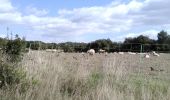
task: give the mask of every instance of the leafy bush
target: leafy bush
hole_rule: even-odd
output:
[[[30,83],[26,78],[26,73],[19,65],[19,61],[21,61],[23,54],[23,53],[25,49],[25,43],[24,39],[20,39],[17,34],[16,37],[14,40],[7,40],[7,42],[3,49],[3,53],[0,53],[1,54],[0,63],[0,89],[5,89],[10,87],[17,88],[18,88],[21,93],[26,91],[28,88]]]
[[[22,70],[18,68],[15,67],[17,66],[12,65],[2,62],[0,62],[0,88],[4,87],[5,86],[11,86],[12,85],[21,83],[22,80],[26,78],[26,73]]]
[[[21,60],[22,58],[22,54],[25,50],[26,46],[24,39],[19,38],[17,34],[14,40],[8,40],[8,41],[4,49],[4,52],[11,58],[7,60],[9,60],[9,61],[13,62],[17,62]]]

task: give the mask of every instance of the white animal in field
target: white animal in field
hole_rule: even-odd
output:
[[[154,56],[158,56],[159,58],[160,55],[154,51],[152,51],[152,53]]]
[[[128,52],[128,54],[133,55],[137,54],[133,52]]]
[[[57,52],[60,53],[64,53],[64,50],[58,49]]]
[[[97,52],[101,53],[105,53],[106,51],[102,49],[98,49],[100,50]]]
[[[145,58],[150,58],[150,55],[149,54],[145,54]]]
[[[54,49],[46,49],[46,52],[56,52],[58,50]]]
[[[90,55],[94,55],[95,54],[95,50],[93,49],[91,49],[86,52]]]
[[[115,54],[117,54],[117,52],[112,53]]]
[[[118,52],[118,54],[123,55],[125,53],[123,52]]]

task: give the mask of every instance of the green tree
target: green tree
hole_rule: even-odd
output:
[[[148,37],[146,36],[141,35],[136,38],[136,43],[147,44],[152,44],[154,41]]]
[[[158,33],[157,38],[158,38],[157,43],[160,44],[156,46],[158,51],[170,51],[170,35],[168,35],[168,33],[166,31],[162,30],[162,31]]]
[[[6,39],[2,38],[0,38],[0,48],[2,48],[6,45],[7,41]]]
[[[89,43],[88,43],[87,47],[88,49],[91,48],[95,49],[95,51],[99,51],[97,50],[102,49],[109,51],[110,51],[110,47],[111,48],[113,44],[111,40],[109,39],[100,39],[93,42]]]
[[[132,38],[130,37],[131,38],[126,38],[124,42],[125,44],[129,43],[133,44],[131,43],[136,44],[153,44],[154,42],[155,41],[151,39],[147,36],[141,35],[140,36]]]
[[[25,50],[26,45],[25,44],[25,38],[20,39],[18,35],[16,35],[14,40],[11,39],[11,40],[4,39],[6,43],[5,44],[3,47],[3,53],[0,53],[1,57],[0,58],[0,89],[11,89],[11,90],[16,88],[18,84],[22,87],[21,88],[17,88],[20,93],[24,92],[28,89],[30,84],[26,77],[26,73],[18,64],[22,57],[23,53]]]
[[[159,32],[157,36],[158,40],[157,41],[159,44],[163,44],[167,43],[168,39],[168,33],[163,30],[160,32]]]
[[[124,49],[126,50],[124,51],[133,51],[140,52],[141,46],[142,43],[144,45],[144,49],[146,49],[143,51],[151,51],[149,50],[156,48],[152,46],[155,42],[155,40],[149,38],[148,36],[140,35],[140,36],[132,38],[126,38],[122,47]]]
[[[5,53],[11,58],[9,58],[12,62],[19,61],[21,60],[23,52],[25,51],[26,45],[24,37],[23,39],[19,38],[19,37],[17,34],[14,40],[8,40],[8,41],[5,48]]]

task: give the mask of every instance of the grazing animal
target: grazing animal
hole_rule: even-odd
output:
[[[58,50],[54,49],[46,49],[46,52],[56,52]]]
[[[158,56],[159,58],[160,55],[154,51],[152,51],[152,53],[154,56]]]
[[[163,69],[157,70],[159,69],[155,69],[152,67],[150,67],[150,70],[153,71],[165,71]]]
[[[101,49],[100,48],[98,52],[101,53],[105,53],[105,50]]]
[[[117,53],[123,55],[125,53],[123,52],[119,52]]]
[[[133,52],[128,52],[128,54],[133,55],[137,54]]]
[[[90,55],[94,55],[95,54],[95,50],[93,49],[91,49],[86,52]]]
[[[145,54],[145,58],[150,58],[149,54]]]
[[[151,69],[149,70],[154,71],[154,68],[152,67],[149,68]]]

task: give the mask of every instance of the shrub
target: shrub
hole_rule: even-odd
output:
[[[16,66],[8,64],[9,63],[0,62],[0,88],[5,87],[3,86],[7,87],[5,86],[11,86],[12,85],[22,83],[20,82],[26,78],[26,73],[22,70],[18,68],[16,68]]]
[[[18,88],[20,93],[25,92],[28,88],[30,83],[27,79],[26,77],[26,73],[19,65],[19,61],[23,60],[22,59],[23,53],[25,49],[25,43],[24,39],[20,39],[17,34],[16,37],[14,40],[7,40],[7,42],[3,49],[3,53],[0,53],[1,56],[0,61],[0,89],[12,89],[11,87],[13,87],[13,89],[17,88],[17,90]]]
[[[16,62],[21,61],[23,52],[24,52],[26,47],[25,40],[18,37],[18,36],[17,34],[14,40],[8,40],[8,41],[4,49],[5,55],[6,53],[9,57],[9,59],[8,60],[12,62]]]

